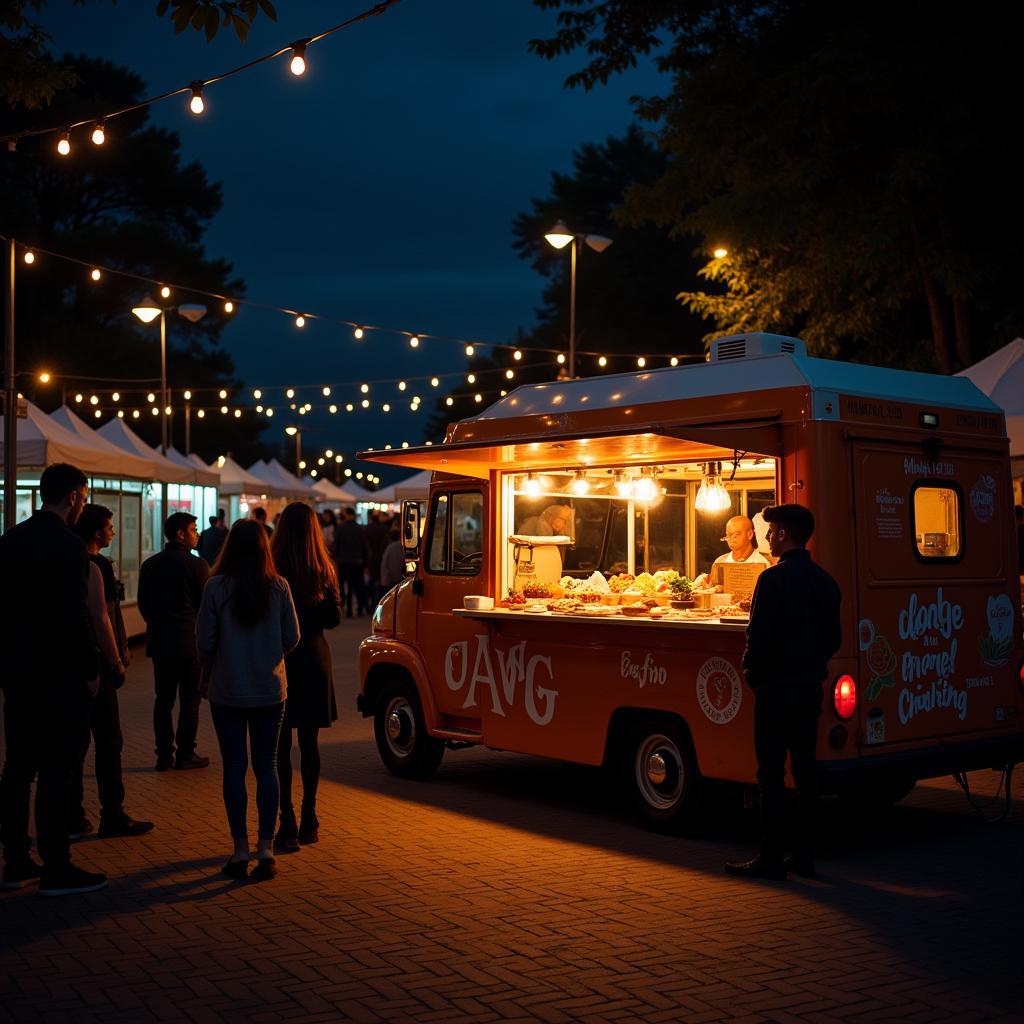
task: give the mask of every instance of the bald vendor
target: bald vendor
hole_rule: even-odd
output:
[[[730,550],[716,559],[714,565],[743,563],[771,565],[771,560],[754,547],[754,527],[751,519],[745,516],[733,516],[726,522],[724,539]]]

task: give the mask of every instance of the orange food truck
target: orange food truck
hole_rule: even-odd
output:
[[[843,640],[825,683],[817,754],[823,791],[893,802],[905,796],[920,778],[1014,765],[1024,750],[1021,609],[1008,446],[1002,412],[968,380],[811,358],[800,339],[751,333],[715,341],[707,363],[519,387],[481,414],[452,424],[442,445],[362,453],[361,458],[434,471],[425,518],[412,503],[403,508],[406,546],[416,570],[382,599],[360,651],[360,712],[374,718],[376,743],[387,769],[402,777],[426,777],[438,767],[445,750],[472,744],[616,769],[642,816],[654,827],[678,828],[692,816],[706,779],[754,785],[753,700],[740,671],[750,593],[767,563],[767,544],[740,562],[723,545],[724,526],[734,516],[749,517],[758,532],[760,509],[794,500],[811,508],[818,524],[809,549],[842,588]]]

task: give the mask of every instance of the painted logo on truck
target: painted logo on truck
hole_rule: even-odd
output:
[[[1005,666],[1009,661],[1013,643],[1014,611],[1012,602],[1006,594],[988,597],[987,606],[988,635],[982,634],[979,640],[979,649],[984,664],[990,667],[996,668]]]
[[[738,671],[726,658],[714,657],[705,661],[698,671],[696,681],[696,691],[698,703],[705,716],[716,725],[724,725],[733,720],[738,712],[742,703],[743,687]]]

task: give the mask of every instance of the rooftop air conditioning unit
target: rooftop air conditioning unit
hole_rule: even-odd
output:
[[[766,333],[757,332],[730,336],[714,340],[711,347],[710,362],[722,362],[781,354],[806,355],[806,345],[801,339]]]

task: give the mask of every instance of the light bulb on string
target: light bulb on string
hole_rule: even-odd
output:
[[[325,397],[329,397],[331,393],[331,386],[323,386],[322,389],[322,395]]]
[[[510,380],[514,379],[514,371],[511,369],[507,369],[505,372],[506,379]]]
[[[446,406],[450,407],[454,405],[454,399],[450,396],[446,398]]]
[[[267,408],[266,413],[267,418],[271,418],[274,416],[274,412],[273,408]]]
[[[261,413],[265,410],[262,404],[257,404],[256,409],[257,413]]]
[[[101,418],[102,414],[101,410],[97,409],[96,409],[94,413],[94,417],[98,419]]]
[[[227,415],[228,411],[228,407],[225,405],[220,406],[220,411],[222,415]]]
[[[159,409],[155,405],[151,407],[151,414],[155,416],[159,415]]]
[[[477,403],[481,403],[483,399],[483,398],[482,394],[478,393],[474,395],[474,401]]]
[[[253,398],[257,400],[262,399],[262,390],[256,387],[253,391]]]
[[[307,44],[307,41],[300,41],[293,44],[292,49],[293,54],[290,63],[289,67],[292,74],[297,77],[302,76],[306,70],[305,52]]]
[[[91,140],[95,146],[99,146],[103,145],[105,141],[105,126],[103,121],[97,121],[94,126],[91,136]]]
[[[679,362],[678,358],[673,356],[670,360],[670,366],[674,367],[678,366]]]
[[[95,406],[98,405],[99,401],[98,397],[95,395],[91,395],[89,400],[91,405]]]
[[[335,404],[331,404],[329,407],[329,412],[332,414],[336,414],[338,410],[338,406]]]
[[[467,345],[465,349],[465,353],[467,357],[473,357],[475,350],[473,345]]]
[[[64,130],[61,134],[56,148],[59,155],[64,156],[68,156],[71,150],[70,137],[70,130]]]
[[[360,391],[364,394],[368,394],[370,389],[368,383],[363,383],[360,387]]]
[[[467,375],[467,383],[472,384],[476,383],[476,375],[472,373]]]
[[[120,409],[117,412],[117,417],[121,419],[123,419],[125,415],[124,410]]]
[[[226,300],[223,305],[223,309],[225,314],[229,314],[233,313],[235,308],[234,303],[230,300]]]
[[[598,366],[603,368],[607,366],[607,358],[603,355],[598,358],[597,363],[598,361]]]
[[[563,353],[559,353],[556,358],[556,362],[560,365],[564,365],[566,361],[566,357]]]
[[[135,419],[139,419],[140,417],[140,410],[136,409],[132,411],[132,418]]]
[[[171,289],[166,285],[161,287],[160,292],[161,297],[165,299],[170,298],[171,294]]]
[[[227,398],[227,392],[224,388],[218,391],[218,397],[223,400]]]
[[[242,414],[242,410],[240,408],[236,408],[234,411],[234,416],[237,420],[237,418],[241,418]]]
[[[410,347],[414,348],[418,348],[420,341],[419,337],[416,335],[412,335],[409,340]]]
[[[151,392],[147,394],[147,401],[151,403],[155,402],[155,393]]]
[[[382,412],[386,413],[390,412],[391,408],[390,404],[385,403],[381,406]]]
[[[200,419],[205,418],[206,413],[204,409],[199,409],[197,412],[197,417]]]
[[[728,492],[721,481],[721,463],[716,461],[704,464],[702,468],[702,480],[694,500],[694,508],[699,511],[707,513],[717,513],[725,511],[731,508],[732,502]]]
[[[430,383],[432,387],[438,387],[440,383],[439,378],[435,376],[431,378]]]
[[[305,324],[305,316],[299,315],[295,317],[294,324],[296,328],[303,328]]]
[[[398,390],[404,392],[407,388],[407,384],[403,379],[397,383]]]
[[[345,407],[346,411],[350,413],[354,411],[354,407],[353,403],[347,403]]]
[[[26,250],[23,256],[24,264],[30,265],[34,264],[36,259],[35,254],[30,250]]]
[[[635,500],[644,503],[649,503],[654,501],[658,496],[658,488],[654,479],[649,476],[641,476],[635,483],[633,487],[633,496]]]
[[[365,409],[369,408],[371,402],[367,399],[363,399],[361,403],[362,408]]]
[[[119,392],[115,391],[111,394],[112,401],[116,403],[120,401],[120,396]]]
[[[102,276],[102,272],[97,268],[93,268],[90,273],[90,277],[92,281],[97,282],[101,280]]]
[[[364,331],[362,327],[356,326],[353,331],[353,335],[356,340],[361,340],[364,336]]]
[[[190,84],[191,95],[189,102],[189,108],[192,113],[196,115],[202,114],[205,109],[205,104],[203,96],[203,83],[200,81],[196,81]]]
[[[83,395],[80,393],[75,393],[74,399],[76,403],[81,403],[83,400]]]
[[[642,356],[637,358],[637,366],[642,369],[646,366],[646,358]]]
[[[288,388],[285,393],[287,398],[292,400],[295,396],[295,392],[293,388]]]
[[[521,361],[523,356],[522,352],[518,349],[513,352],[513,359],[516,361]]]

